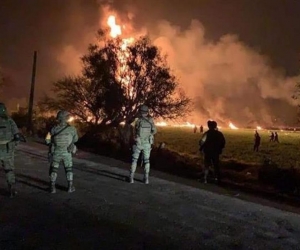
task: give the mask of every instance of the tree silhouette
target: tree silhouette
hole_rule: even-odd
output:
[[[66,109],[84,121],[89,121],[95,124],[109,124],[113,126],[117,126],[122,122],[129,124],[134,120],[137,115],[139,106],[145,104],[150,107],[152,117],[160,117],[166,119],[175,119],[183,116],[188,113],[190,100],[179,87],[178,80],[167,65],[166,56],[162,56],[160,51],[157,47],[153,45],[148,37],[141,37],[130,44],[125,44],[123,39],[110,39],[103,30],[98,31],[98,43],[89,46],[87,54],[82,57],[83,66],[82,75],[75,77],[66,77],[58,81],[53,83],[53,90],[56,95],[55,97],[47,97],[43,100],[42,104],[51,110]]]

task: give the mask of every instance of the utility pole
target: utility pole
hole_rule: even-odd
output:
[[[34,93],[35,83],[36,69],[37,55],[37,51],[34,51],[33,62],[32,74],[31,85],[29,101],[28,112],[28,121],[27,132],[32,132],[33,134],[33,121],[32,123],[33,109]]]

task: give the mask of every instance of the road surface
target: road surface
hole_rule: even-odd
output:
[[[65,191],[67,185],[63,168],[59,172],[57,194],[48,193],[48,165],[46,157],[46,148],[33,143],[19,145],[16,155],[16,170],[18,181],[18,196],[12,199],[5,196],[6,187],[4,171],[0,175],[0,249],[48,249],[86,249],[223,249],[234,249],[293,250],[300,249],[300,215],[242,200],[236,197],[220,194],[159,178],[152,177],[148,186],[137,180],[134,185],[124,182],[128,172],[124,167],[124,163],[81,152],[74,162],[75,181],[76,192],[70,194]],[[136,178],[142,180],[142,174],[137,174]]]

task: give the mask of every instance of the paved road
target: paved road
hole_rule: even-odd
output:
[[[0,175],[0,250],[13,249],[118,249],[251,249],[259,250],[300,249],[300,215],[245,201],[232,197],[153,177],[149,186],[137,181],[133,186],[123,181],[128,172],[121,167],[122,163],[115,161],[110,161],[105,158],[100,162],[97,157],[83,152],[75,162],[75,176],[76,192],[71,194],[66,193],[66,182],[63,169],[60,169],[58,181],[58,192],[54,194],[48,194],[48,164],[45,157],[46,153],[45,148],[32,144],[19,146],[16,159],[19,195],[12,200],[5,196],[6,185],[3,170]],[[142,180],[142,174],[136,176]]]

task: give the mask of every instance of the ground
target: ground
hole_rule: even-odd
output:
[[[34,143],[20,144],[16,156],[16,162],[18,182],[18,196],[12,199],[5,196],[6,185],[3,171],[0,176],[0,249],[158,249],[262,249],[266,250],[277,249],[300,249],[299,241],[300,237],[300,216],[296,213],[298,209],[293,213],[272,207],[268,202],[260,201],[266,205],[240,198],[247,196],[235,192],[218,189],[214,186],[195,183],[191,185],[179,179],[166,178],[164,174],[153,171],[150,184],[146,185],[140,182],[142,175],[137,173],[135,185],[124,182],[128,172],[128,164],[111,159],[80,152],[74,162],[76,192],[71,194],[66,192],[66,181],[62,168],[59,173],[57,194],[48,194],[48,164],[46,158],[46,148]]]
[[[226,145],[221,157],[223,161],[234,161],[245,164],[256,164],[261,165],[266,157],[271,159],[278,164],[280,168],[289,168],[292,166],[298,168],[300,167],[299,153],[300,143],[299,145],[300,135],[299,131],[285,131],[277,130],[280,143],[269,141],[270,137],[270,130],[260,130],[258,131],[261,137],[261,144],[258,152],[253,152],[254,138],[254,129],[242,129],[234,130],[223,128],[219,130],[224,134],[226,141]],[[199,133],[193,133],[193,128],[163,127],[158,127],[158,132],[155,138],[157,146],[161,142],[166,142],[166,148],[184,155],[188,158],[194,158],[199,159],[199,163],[200,165],[199,150],[199,141],[202,135]]]

